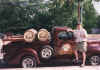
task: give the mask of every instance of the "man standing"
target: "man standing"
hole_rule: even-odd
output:
[[[77,24],[77,27],[75,31],[74,29],[74,33],[76,38],[76,45],[74,53],[75,52],[76,61],[80,60],[79,59],[78,55],[78,51],[82,53],[83,60],[82,61],[81,67],[84,67],[85,65],[86,58],[87,44],[87,32],[82,26],[82,24]]]

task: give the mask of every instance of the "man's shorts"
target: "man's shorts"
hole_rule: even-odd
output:
[[[76,46],[75,50],[82,52],[87,52],[87,42],[83,41],[82,42],[78,42],[76,45]]]

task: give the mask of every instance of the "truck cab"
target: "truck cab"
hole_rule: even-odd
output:
[[[54,33],[54,38],[53,43],[54,41],[54,47],[56,51],[56,55],[61,55],[68,54],[72,54],[72,49],[73,45],[76,45],[74,44],[75,40],[74,42],[75,38],[72,31],[67,29],[70,29],[67,27],[55,27],[53,31],[54,31],[53,35]]]
[[[70,59],[72,60],[74,55],[73,49],[75,46],[75,39],[72,29],[71,29],[67,27],[54,27],[51,32],[51,41],[49,45],[46,46],[49,46],[43,48],[41,51],[41,57],[46,60],[46,59],[50,59],[51,61],[54,60],[60,59],[59,60],[59,61],[63,59],[67,59],[65,60]],[[48,47],[49,47],[52,47],[50,49]],[[53,55],[48,55],[51,54]]]

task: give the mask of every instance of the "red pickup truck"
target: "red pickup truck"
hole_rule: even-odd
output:
[[[51,37],[50,40],[42,41],[39,40],[37,36],[36,37],[34,41],[30,42],[26,42],[24,38],[24,35],[11,35],[6,37],[8,38],[3,39],[4,45],[2,49],[2,53],[4,54],[4,58],[3,60],[9,64],[16,64],[20,65],[20,66],[25,68],[28,67],[35,67],[41,63],[41,62],[45,63],[45,61],[54,60],[58,59],[61,60],[61,59],[70,60],[70,63],[74,58],[73,47],[75,47],[75,39],[73,33],[74,32],[69,31],[69,28],[67,27],[54,27],[50,33]],[[87,57],[87,61],[89,61],[92,65],[96,65],[100,64],[100,39],[99,41],[100,35],[96,35],[90,34],[88,36],[88,46]]]

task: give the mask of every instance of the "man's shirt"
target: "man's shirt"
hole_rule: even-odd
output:
[[[83,28],[79,29],[81,30],[78,29],[74,30],[74,34],[76,38],[76,42],[88,41],[87,40],[87,31]]]

